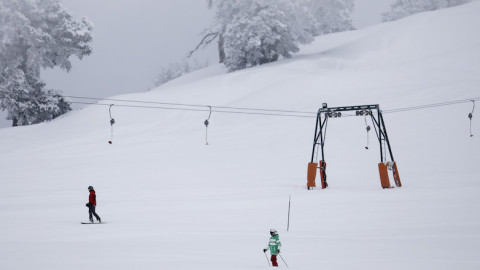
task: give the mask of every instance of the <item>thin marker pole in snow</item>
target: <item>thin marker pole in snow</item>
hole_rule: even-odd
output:
[[[288,214],[287,227],[287,231],[289,231],[289,227],[290,213],[291,199],[291,195],[289,195],[289,201]]]

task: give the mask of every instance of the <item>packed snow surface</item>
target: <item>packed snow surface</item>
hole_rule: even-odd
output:
[[[206,105],[195,112],[119,106],[180,107],[167,105],[104,101],[100,104],[113,104],[113,144],[107,144],[111,134],[108,106],[93,105],[70,113],[52,122],[31,126],[0,129],[0,269],[220,269],[268,269],[267,259],[262,250],[267,245],[269,228],[277,228],[282,242],[282,256],[292,269],[409,269],[480,269],[480,108],[473,113],[471,138],[468,115],[473,107],[473,102],[383,115],[403,187],[383,190],[380,185],[377,164],[380,160],[379,144],[374,132],[370,132],[370,149],[366,151],[367,136],[364,117],[343,117],[329,120],[325,148],[329,189],[307,191],[306,186],[307,164],[311,159],[316,112],[324,101],[330,106],[378,104],[385,110],[480,97],[480,2],[423,14],[361,30],[320,37],[291,59],[229,74],[219,65],[186,76],[147,93],[118,96],[113,99]],[[221,113],[214,107],[208,130],[209,145],[205,144],[205,120],[208,116],[208,105],[305,111],[309,117],[291,117]],[[93,185],[97,193],[97,212],[106,223],[99,225],[81,225],[87,218],[88,185]],[[291,199],[290,228],[287,232],[289,195]]]

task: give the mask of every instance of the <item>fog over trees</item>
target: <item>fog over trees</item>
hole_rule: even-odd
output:
[[[411,15],[422,12],[435,10],[454,6],[464,4],[472,0],[395,0],[391,6],[391,11],[387,12],[383,14],[383,21],[391,21],[400,19],[405,17]]]
[[[7,112],[7,118],[12,121],[13,126],[34,124],[53,119],[70,110],[71,106],[60,90],[49,89],[40,76],[43,70],[57,67],[68,72],[72,69],[71,55],[80,59],[92,53],[92,25],[87,19],[75,20],[62,5],[60,0],[0,0],[0,110]],[[225,65],[230,72],[252,67],[291,57],[302,45],[311,43],[316,36],[342,31],[353,30],[352,16],[355,6],[355,0],[206,0],[205,11],[209,8],[215,12],[213,20],[200,39],[198,45],[184,58],[161,69],[154,83],[158,86],[185,74],[207,66],[192,61],[189,57],[204,46],[215,45],[217,49],[219,62]],[[396,20],[420,12],[449,7],[472,1],[470,0],[394,0],[390,11],[383,14],[383,21]],[[152,41],[142,39],[137,41],[147,43]]]

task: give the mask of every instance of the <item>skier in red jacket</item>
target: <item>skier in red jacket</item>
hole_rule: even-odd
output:
[[[96,196],[95,191],[92,186],[89,186],[88,189],[90,193],[89,197],[89,201],[86,205],[89,209],[89,218],[90,222],[94,222],[92,215],[93,214],[96,218],[99,223],[101,223],[101,218],[97,215],[95,211],[96,205]]]

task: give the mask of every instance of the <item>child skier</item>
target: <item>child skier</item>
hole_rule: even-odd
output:
[[[278,267],[277,258],[277,256],[280,252],[281,243],[279,239],[279,236],[276,230],[275,229],[271,229],[270,232],[271,238],[270,236],[269,242],[267,248],[263,249],[264,253],[268,250],[266,249],[270,249],[272,266],[274,267]]]
[[[90,222],[94,222],[92,215],[93,214],[96,218],[99,223],[101,223],[101,218],[97,215],[95,211],[96,205],[96,196],[95,191],[92,186],[89,186],[88,189],[90,193],[89,197],[89,201],[86,205],[89,209],[89,218]]]

